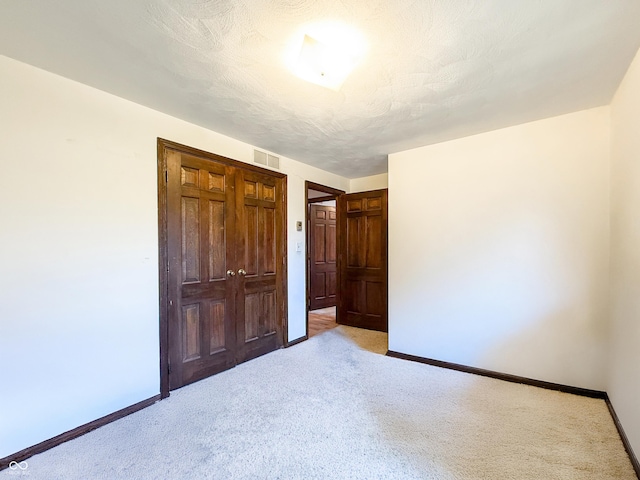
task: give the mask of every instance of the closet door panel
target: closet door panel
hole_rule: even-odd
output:
[[[235,286],[232,278],[226,274],[228,264],[233,262],[235,255],[235,222],[234,171],[231,167],[178,152],[169,152],[167,157],[168,247],[170,276],[169,281],[169,388],[174,389],[206,377],[235,365],[236,346],[235,331],[233,327],[235,304]]]
[[[238,286],[237,361],[242,362],[281,347],[283,340],[283,315],[282,286],[284,241],[280,213],[283,206],[283,179],[248,171],[239,171],[236,180],[236,202],[240,207],[237,228],[238,242]]]

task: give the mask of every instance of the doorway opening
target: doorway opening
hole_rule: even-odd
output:
[[[340,325],[388,332],[387,268],[388,189],[383,189],[347,194],[343,191],[306,181],[307,269],[307,319],[307,337]]]
[[[339,224],[337,202],[339,196],[345,194],[344,191],[307,181],[306,186],[306,232],[307,285],[306,289],[307,305],[307,335],[310,337],[331,329],[337,327],[337,309],[340,297],[337,268]]]

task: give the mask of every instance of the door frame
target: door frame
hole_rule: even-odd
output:
[[[340,254],[340,230],[339,225],[340,219],[340,215],[338,207],[338,197],[346,193],[345,191],[315,183],[310,181],[305,181],[305,228],[306,232],[305,245],[305,266],[306,270],[305,281],[305,319],[306,335],[300,340],[305,340],[309,338],[309,326],[308,321],[309,317],[310,297],[310,262],[309,257],[310,229],[309,204],[332,200],[336,200],[336,256],[338,261]],[[308,196],[309,189],[326,193],[326,196],[309,199]],[[340,299],[340,293],[339,288],[336,294],[336,316]],[[337,285],[340,286],[340,274],[337,270]]]
[[[276,171],[267,169],[188,146],[158,137],[157,142],[157,177],[158,209],[159,301],[159,311],[160,399],[169,397],[169,298],[168,294],[169,280],[167,203],[167,184],[168,176],[165,152],[171,150],[224,164],[230,166],[276,177],[282,179],[283,200],[282,209],[280,213],[283,231],[283,243],[278,253],[282,260],[282,304],[282,344],[287,345],[288,319],[288,283],[287,279],[288,263],[286,252],[288,240],[287,231],[287,175]]]

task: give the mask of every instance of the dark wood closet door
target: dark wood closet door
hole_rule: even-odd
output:
[[[237,253],[238,276],[237,319],[236,327],[237,337],[237,359],[239,363],[269,352],[282,346],[284,306],[283,300],[284,250],[284,227],[280,213],[283,208],[283,180],[275,177],[245,170],[238,170],[236,182],[236,195],[237,235],[239,239]]]
[[[235,258],[233,234],[235,227],[234,196],[234,168],[169,149],[167,157],[167,248],[169,269],[168,296],[169,374],[169,388],[174,389],[229,368],[235,364],[236,346],[233,319],[235,309],[234,280],[226,271],[233,266]]]
[[[388,331],[387,309],[387,189],[374,191],[341,195],[338,200],[338,207],[340,211],[340,239],[341,244],[339,260],[340,284],[341,295],[339,300],[337,321],[342,324],[382,331]]]
[[[324,308],[336,305],[337,278],[336,255],[336,216],[337,218],[336,207],[311,204],[309,213],[310,223],[309,267],[310,275],[310,310]]]
[[[283,346],[286,317],[286,226],[285,175],[171,142],[158,139],[158,193],[159,203],[161,396],[168,396],[170,390],[209,376]]]

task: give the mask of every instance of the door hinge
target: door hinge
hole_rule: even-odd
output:
[[[168,374],[171,374],[171,365],[172,364],[168,363]]]
[[[168,171],[169,170],[165,171],[165,183],[168,183]]]

